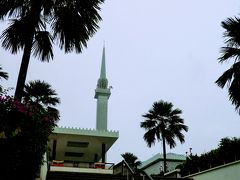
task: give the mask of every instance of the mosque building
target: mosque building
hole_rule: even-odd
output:
[[[111,94],[111,89],[108,85],[108,80],[106,76],[105,48],[105,47],[103,49],[101,67],[100,76],[98,80],[94,98],[97,100],[96,117],[96,129],[69,128],[65,127],[56,127],[53,132],[50,136],[48,146],[49,151],[46,153],[45,158],[46,162],[50,162],[50,164],[45,163],[42,167],[40,172],[41,176],[46,176],[47,171],[60,171],[96,173],[96,171],[100,171],[104,173],[112,173],[110,169],[106,168],[106,166],[112,166],[112,164],[107,162],[106,156],[107,152],[112,146],[119,137],[119,131],[109,131],[107,127],[108,119],[108,100]]]

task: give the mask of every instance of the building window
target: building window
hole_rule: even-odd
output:
[[[82,142],[68,141],[67,144],[68,147],[76,147],[87,148],[89,146],[89,142]]]

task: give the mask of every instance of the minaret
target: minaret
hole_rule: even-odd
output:
[[[96,124],[96,129],[99,130],[107,130],[107,116],[108,104],[108,100],[111,94],[110,89],[109,87],[108,89],[108,81],[106,77],[106,73],[105,56],[105,47],[103,47],[102,60],[100,76],[97,83],[97,87],[95,90],[95,97],[93,98],[97,99],[97,105]]]

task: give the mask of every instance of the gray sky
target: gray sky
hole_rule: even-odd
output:
[[[159,0],[107,0],[102,6],[101,13],[103,20],[100,24],[100,29],[88,43],[88,48],[84,50],[82,54],[65,54],[56,47],[54,61],[47,63],[42,63],[36,59],[32,58],[29,67],[27,79],[31,80],[40,79],[50,83],[60,96],[61,102],[59,108],[61,115],[60,126],[95,128],[96,104],[94,97],[94,91],[100,71],[103,42],[105,41],[106,49],[107,76],[109,81],[109,85],[113,86],[112,94],[109,100],[108,130],[119,130],[120,136],[108,154],[108,162],[117,162],[121,160],[120,154],[128,151],[133,153],[143,161],[157,153],[162,152],[162,146],[160,142],[149,149],[143,139],[144,130],[139,128],[139,124],[144,119],[140,116],[147,112],[155,101],[160,100],[170,101],[178,108],[183,110],[182,116],[185,120],[185,124],[189,126],[189,132],[185,134],[185,145],[177,144],[177,147],[167,151],[183,154],[192,147],[194,153],[202,153],[217,147],[219,140],[224,137],[229,136],[239,137],[240,119],[228,99],[227,91],[216,86],[214,82],[231,63],[222,65],[217,63],[220,47],[224,46],[222,35],[223,29],[220,25],[221,21],[229,17],[237,16],[240,11],[240,4],[238,0],[181,0],[169,0],[165,1]],[[1,82],[4,86],[15,87],[22,53],[11,55],[0,47],[0,61],[5,71],[9,72],[10,78],[7,82]],[[0,23],[0,30],[6,27],[4,23]]]

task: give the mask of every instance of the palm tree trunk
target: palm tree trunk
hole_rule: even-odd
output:
[[[163,145],[163,153],[164,167],[164,172],[165,174],[167,170],[166,157],[166,144],[164,135],[162,135]]]
[[[15,95],[15,99],[19,100],[20,102],[21,100],[23,95],[23,91],[26,79],[28,67],[30,59],[32,44],[33,38],[33,34],[32,36],[27,43],[24,49],[24,51],[21,64],[19,73],[16,87]]]
[[[28,38],[29,37],[26,41],[23,54],[22,60],[18,77],[15,94],[15,99],[21,101],[23,95],[23,91],[26,79],[28,67],[30,59],[31,54],[32,46],[35,30],[35,26],[37,26],[38,22],[39,17],[40,19],[41,9],[41,2],[39,1],[33,1],[32,5],[30,8],[31,10],[28,15],[26,15],[25,19],[28,23],[27,22],[26,30],[27,30],[29,34]]]

